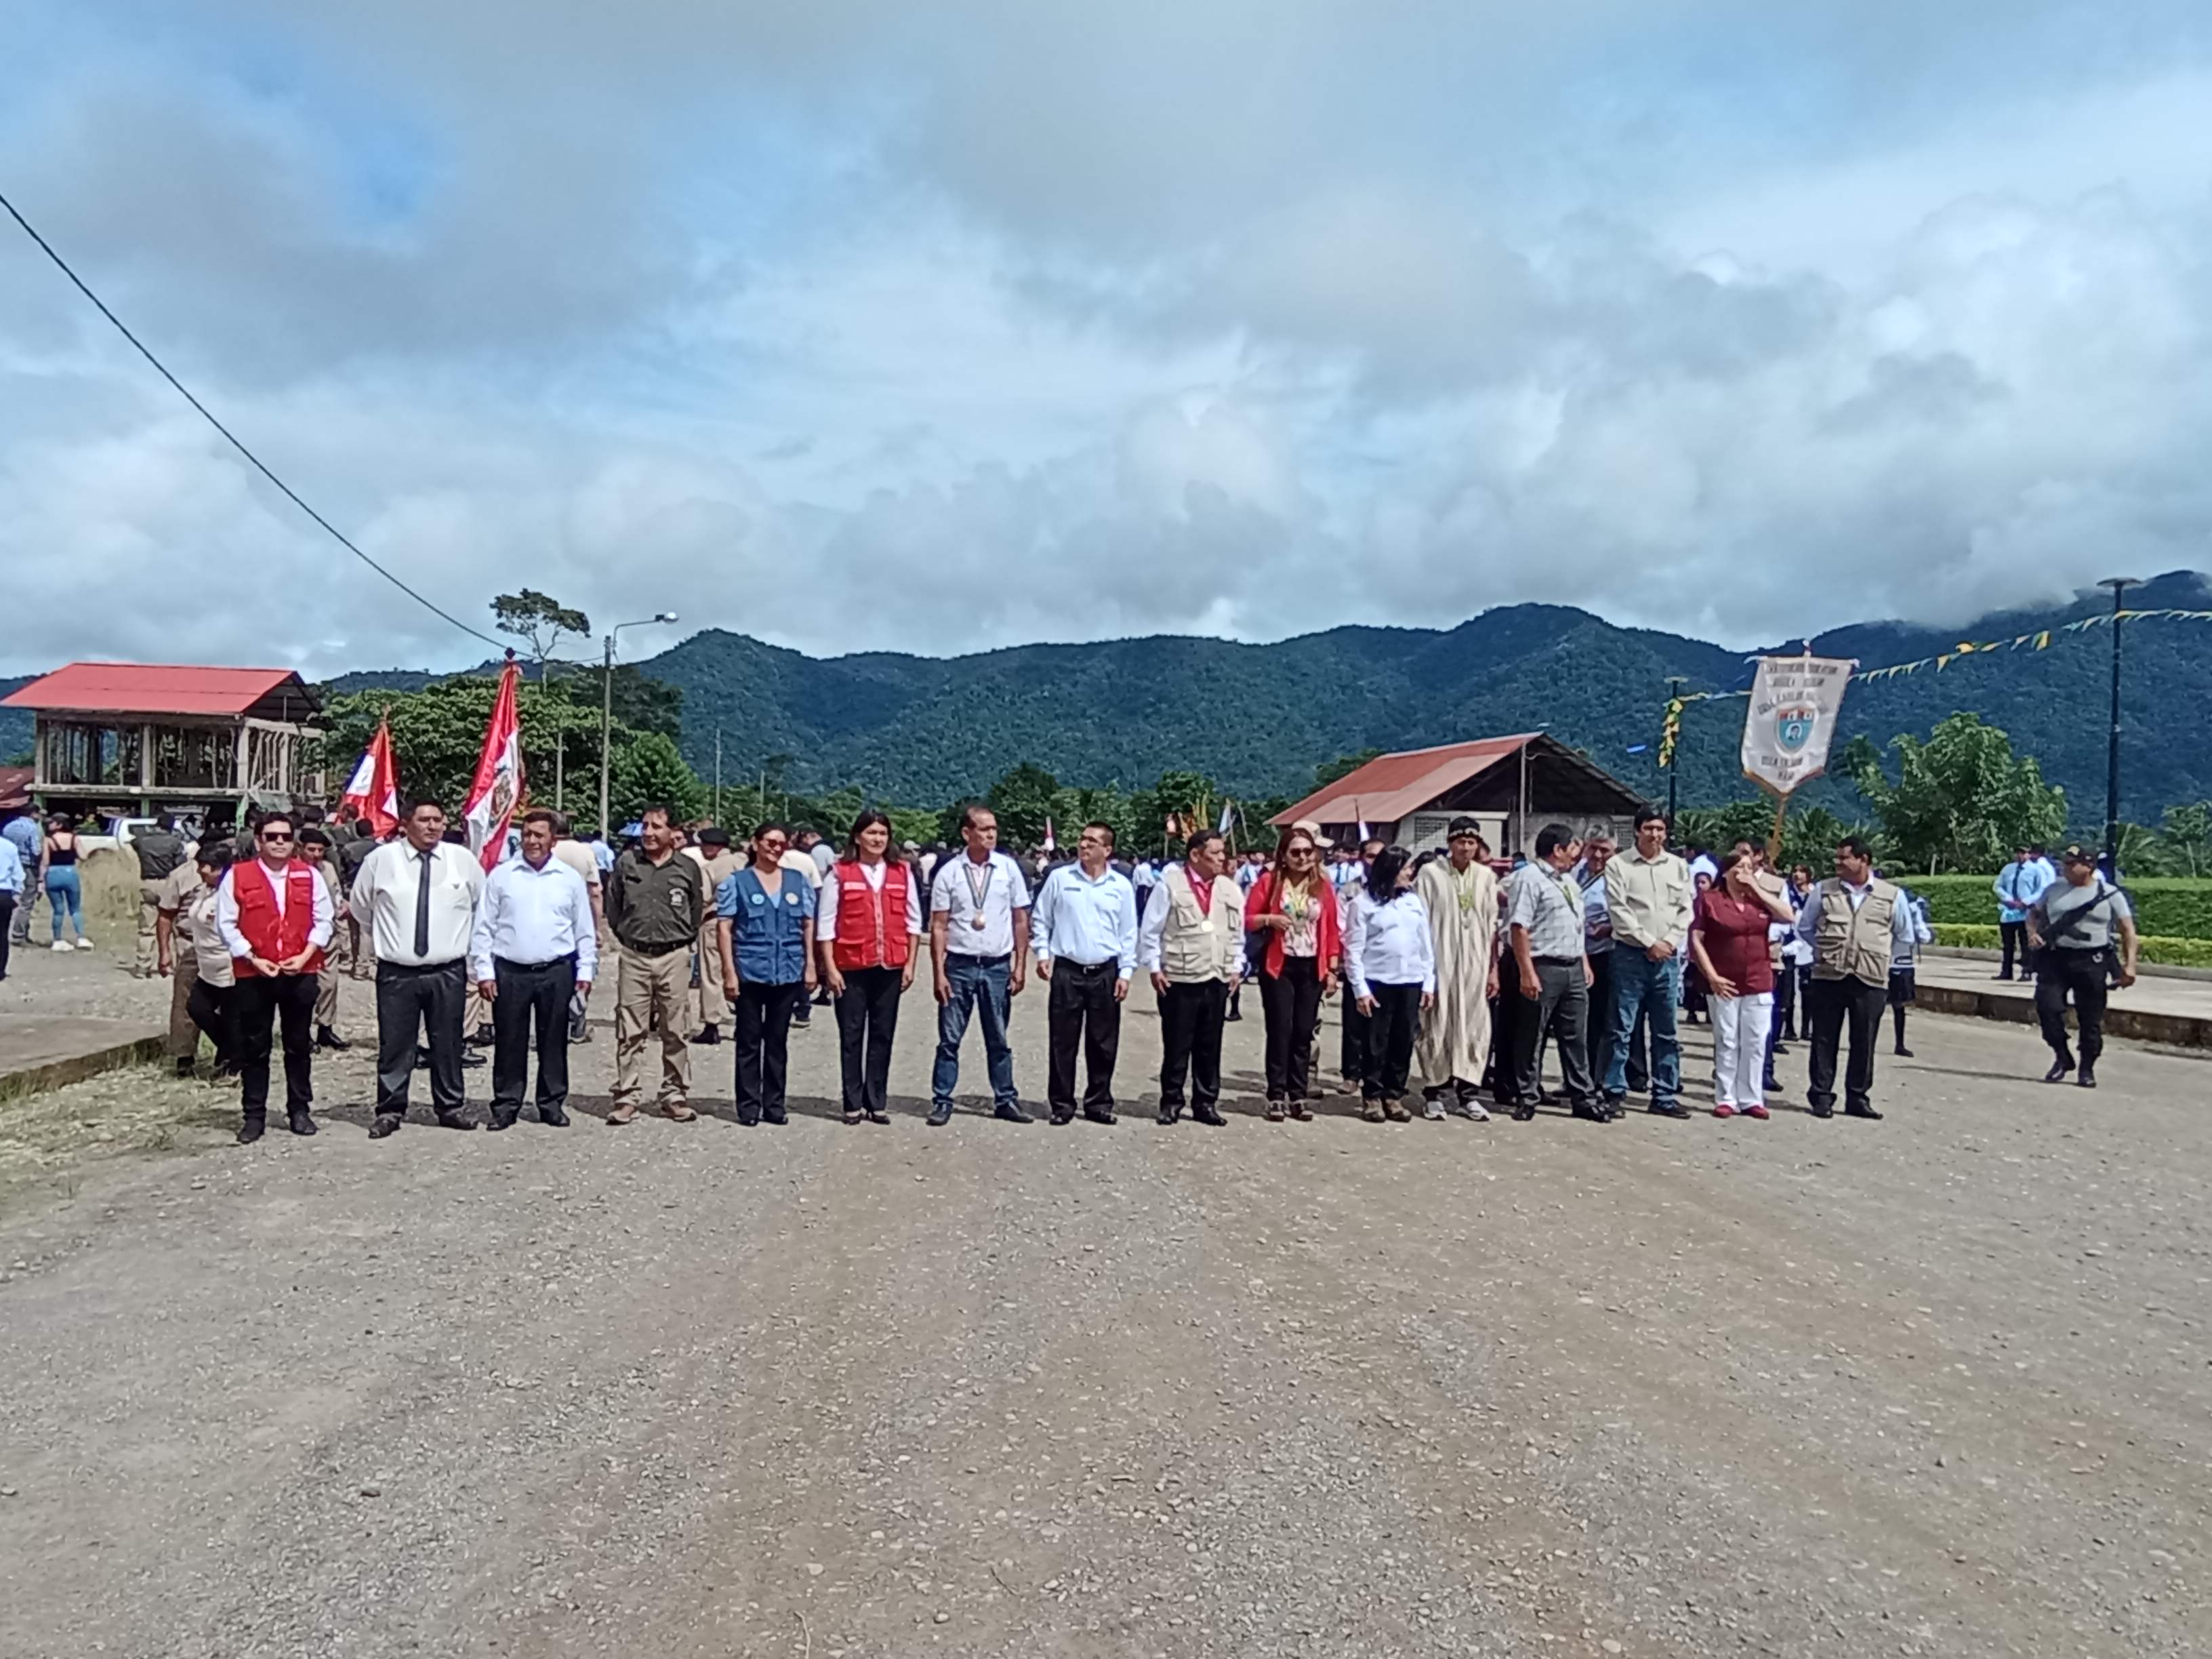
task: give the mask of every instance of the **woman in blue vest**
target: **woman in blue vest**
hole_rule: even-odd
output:
[[[813,940],[816,893],[811,882],[779,864],[790,842],[786,826],[772,822],[757,827],[751,838],[751,864],[724,878],[717,891],[718,937],[725,993],[735,1009],[735,1093],[738,1121],[744,1126],[785,1123],[788,1032],[794,1013],[811,994],[815,981]]]

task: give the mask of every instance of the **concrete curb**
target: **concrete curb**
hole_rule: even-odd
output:
[[[118,1042],[84,1053],[0,1074],[0,1104],[67,1085],[105,1072],[161,1059],[166,1049],[166,1036],[156,1035]]]
[[[2106,1034],[2179,1047],[2212,1050],[2212,1019],[2129,1007],[2122,998],[2109,1000],[2103,1026]],[[1934,1011],[2030,1025],[2038,1024],[2033,996],[1948,986],[1923,980],[1917,987],[1917,1005]],[[2069,1029],[2078,1024],[2069,1010]]]

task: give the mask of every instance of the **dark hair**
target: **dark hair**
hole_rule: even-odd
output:
[[[657,814],[662,817],[665,823],[673,826],[676,823],[672,809],[666,803],[656,801],[649,803],[641,807],[637,815],[637,820],[641,825],[647,818]]]
[[[220,870],[226,870],[234,862],[231,847],[219,842],[213,842],[202,845],[196,856],[196,865]]]
[[[1559,848],[1574,841],[1575,837],[1566,826],[1555,823],[1546,825],[1540,831],[1535,842],[1535,857],[1540,860],[1547,860]]]
[[[1634,828],[1639,831],[1645,823],[1656,821],[1666,824],[1667,814],[1655,805],[1645,805],[1638,810],[1634,821]]]
[[[559,831],[556,814],[550,809],[534,808],[523,813],[520,822],[524,826],[532,823],[544,823],[550,832],[557,836]]]
[[[256,836],[265,831],[271,824],[282,823],[289,830],[296,830],[296,826],[289,813],[280,810],[269,811],[261,817],[256,827]]]
[[[753,829],[749,837],[750,842],[757,842],[772,831],[784,836],[788,844],[790,838],[790,832],[787,825],[779,821],[771,820],[763,822]]]
[[[573,833],[573,821],[569,814],[556,810],[551,814],[556,837],[566,837]]]
[[[903,862],[903,854],[897,839],[895,829],[884,812],[875,809],[864,809],[856,817],[851,825],[843,856],[846,860],[857,860],[859,857],[858,840],[861,833],[867,829],[881,825],[886,831],[888,838],[884,857],[887,865]]]
[[[439,812],[442,817],[446,815],[442,804],[436,798],[428,795],[415,795],[408,799],[404,817],[411,820],[422,809],[428,807]]]
[[[1378,904],[1389,903],[1398,896],[1397,879],[1413,855],[1404,846],[1393,844],[1385,847],[1372,860],[1365,883],[1368,895]]]
[[[1848,850],[1856,857],[1871,862],[1874,857],[1872,850],[1862,838],[1855,835],[1841,837],[1837,844],[1837,850],[1840,852]]]
[[[1210,829],[1202,829],[1194,832],[1185,840],[1182,856],[1187,860],[1195,853],[1201,852],[1212,843],[1224,842],[1225,838],[1219,830]]]
[[[995,812],[987,803],[972,800],[963,805],[959,818],[960,828],[963,830],[975,827],[975,817],[978,812],[990,813],[995,823]]]
[[[1363,855],[1367,855],[1367,848],[1376,848],[1376,855],[1387,849],[1387,843],[1378,837],[1370,837],[1360,844],[1360,851]]]
[[[299,831],[298,840],[301,846],[319,846],[326,848],[331,844],[328,835],[320,826],[310,824]]]
[[[1113,826],[1103,821],[1093,821],[1081,825],[1081,830],[1085,831],[1095,830],[1103,833],[1108,843],[1109,851],[1115,850],[1118,844],[1118,839]]]
[[[1748,847],[1739,846],[1729,852],[1720,860],[1718,874],[1723,878],[1739,864],[1753,860],[1755,855]]]
[[[301,824],[310,827],[319,825],[325,821],[326,814],[320,805],[312,804],[300,809],[300,821]]]

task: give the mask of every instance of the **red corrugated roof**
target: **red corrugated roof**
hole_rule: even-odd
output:
[[[1269,821],[1281,827],[1303,819],[1320,823],[1393,823],[1517,752],[1538,734],[1524,733],[1381,756],[1302,800]]]
[[[4,706],[52,711],[190,714],[240,714],[289,682],[297,683],[304,703],[307,690],[293,670],[77,662],[42,677],[4,699]]]

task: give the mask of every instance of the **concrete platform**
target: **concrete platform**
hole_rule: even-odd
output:
[[[2107,1034],[2212,1052],[2212,982],[2194,977],[2145,975],[2132,987],[2111,993],[2105,1024]],[[2033,983],[1995,979],[1995,958],[1978,960],[1961,956],[1931,953],[1923,957],[1917,973],[1918,1005],[1934,1011],[2035,1025]]]
[[[55,1087],[121,1065],[158,1058],[164,1049],[166,1026],[146,1020],[85,1016],[64,1016],[10,1020],[0,1027],[0,1102],[45,1088]]]

